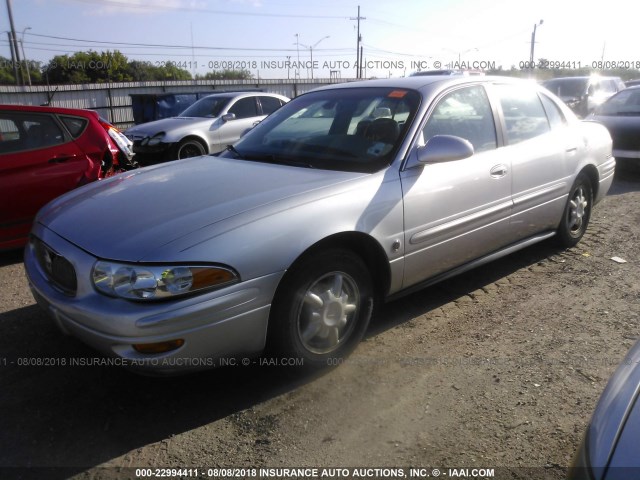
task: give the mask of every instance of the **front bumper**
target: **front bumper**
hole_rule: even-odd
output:
[[[169,151],[176,143],[162,143],[162,142],[152,146],[142,144],[141,141],[134,141],[132,149],[135,154],[149,155],[154,154],[163,154]]]
[[[32,243],[27,245],[25,253],[25,267],[31,290],[38,304],[45,309],[63,332],[74,336],[106,355],[121,359],[120,364],[157,373],[172,373],[213,367],[232,358],[257,355],[264,349],[270,305],[277,286],[282,276],[282,272],[246,281],[218,290],[199,295],[167,301],[149,302],[135,302],[105,296],[94,290],[90,276],[93,265],[97,259],[39,224],[34,226],[33,234],[71,263],[77,275],[77,290],[74,296],[64,293],[52,283],[38,261]],[[185,343],[176,350],[159,354],[142,354],[133,348],[133,344],[153,344],[182,339]]]
[[[618,158],[633,159],[640,159],[640,149],[638,150],[630,150],[614,149],[613,152],[614,157]]]

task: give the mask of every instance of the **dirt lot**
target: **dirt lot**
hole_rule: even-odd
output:
[[[640,174],[620,171],[608,198],[595,209],[587,235],[575,249],[561,252],[550,243],[543,243],[466,274],[387,305],[376,316],[365,341],[342,365],[311,378],[286,367],[253,365],[224,368],[180,378],[150,378],[137,376],[114,366],[21,366],[25,359],[48,359],[51,364],[75,358],[95,359],[97,354],[72,338],[63,336],[36,306],[28,290],[19,254],[0,254],[0,469],[1,478],[135,478],[135,471],[118,467],[279,467],[413,467],[438,468],[448,477],[452,468],[494,468],[496,478],[563,478],[598,398],[612,372],[638,336],[640,309]],[[615,255],[628,261],[622,265],[611,260]]]

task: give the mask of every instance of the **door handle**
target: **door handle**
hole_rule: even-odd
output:
[[[499,164],[497,165],[496,165],[491,168],[490,173],[491,177],[496,178],[500,178],[505,176],[508,172],[507,166],[503,164]]]
[[[48,160],[48,163],[53,163],[51,164],[59,163],[63,163],[75,157],[75,155],[66,155],[62,155],[56,156]]]
[[[577,151],[579,149],[576,147],[571,147],[573,148],[568,148],[566,149],[566,153],[573,153]]]

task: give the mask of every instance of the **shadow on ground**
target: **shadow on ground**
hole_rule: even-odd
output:
[[[85,359],[88,363],[100,359],[94,351],[72,338],[62,335],[39,307],[34,305],[0,314],[0,412],[0,467],[45,467],[57,466],[69,468],[48,471],[46,476],[64,478],[101,464],[135,449],[205,425],[295,389],[314,379],[314,375],[290,369],[256,365],[221,368],[180,377],[157,378],[140,376],[119,367],[107,366],[69,366],[72,359]],[[374,336],[475,290],[517,270],[537,262],[556,250],[546,243],[382,306],[371,325],[368,336]],[[36,475],[43,472],[35,468]]]

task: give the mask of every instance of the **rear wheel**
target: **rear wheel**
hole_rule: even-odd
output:
[[[269,339],[271,350],[279,356],[300,359],[304,366],[314,368],[336,364],[356,347],[367,329],[373,308],[373,289],[370,274],[364,262],[357,256],[346,250],[329,250],[305,258],[287,273],[276,295],[270,316]]]
[[[193,139],[184,139],[176,145],[172,150],[172,159],[181,159],[199,156],[204,155],[207,153],[204,145],[200,141]]]
[[[581,239],[586,231],[589,222],[592,206],[593,198],[593,194],[591,182],[586,174],[582,173],[578,175],[571,189],[567,203],[564,211],[563,218],[558,229],[558,239],[562,246],[569,248],[575,246]]]

